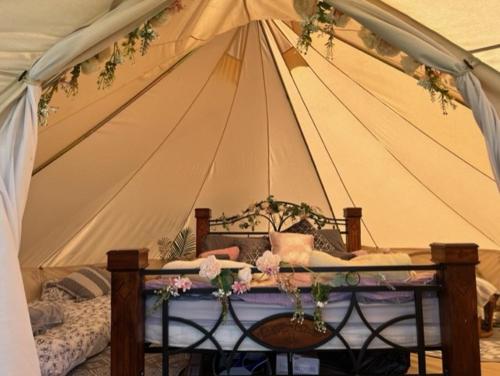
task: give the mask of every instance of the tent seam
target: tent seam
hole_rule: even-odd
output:
[[[117,197],[135,177],[149,162],[153,157],[163,146],[170,137],[177,129],[187,114],[206,87],[217,69],[218,61],[214,66],[207,79],[200,89],[199,91],[182,116],[174,127],[143,163],[137,168],[122,186],[98,211],[67,240],[50,255],[43,260],[39,265],[45,264],[56,257],[71,240],[75,238],[75,236],[85,229],[86,226],[88,225]],[[230,45],[234,39],[234,35],[229,44]]]
[[[323,182],[320,175],[308,144],[303,132],[300,126],[300,122],[294,108],[292,104],[285,84],[281,75],[281,72],[276,61],[276,58],[272,52],[272,50],[267,33],[266,32],[263,27],[263,20],[259,24],[263,30],[263,34],[265,38],[270,51],[270,54],[273,60],[275,69],[276,69],[279,79],[280,77],[281,86],[286,94],[288,103],[293,114],[298,130],[300,134],[308,155],[315,171],[317,177],[326,201],[328,205],[333,218],[336,219],[334,210],[327,193]],[[339,225],[336,223],[337,229]]]

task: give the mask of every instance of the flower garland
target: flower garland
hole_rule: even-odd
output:
[[[330,60],[333,56],[333,49],[335,34],[335,30],[334,26],[343,27],[347,24],[350,18],[334,8],[329,2],[320,0],[311,7],[308,3],[309,9],[303,8],[303,4],[296,1],[294,4],[297,10],[305,19],[302,24],[302,30],[297,45],[298,50],[306,54],[309,48],[312,43],[312,39],[311,35],[318,32],[327,36],[327,41],[325,44],[327,56]]]
[[[154,310],[158,309],[164,301],[168,301],[172,297],[177,297],[181,294],[179,292],[180,290],[184,293],[192,288],[192,283],[190,279],[186,277],[178,276],[176,277],[167,279],[165,286],[160,289],[154,290],[154,292],[158,297],[158,298],[153,306]]]
[[[302,26],[302,30],[297,43],[297,48],[300,52],[307,53],[308,48],[312,45],[312,34],[320,32],[328,37],[326,44],[326,57],[331,60],[333,56],[332,50],[335,33],[335,27],[344,27],[348,22],[350,18],[334,8],[327,0],[318,0],[314,3],[306,2],[299,0],[295,0],[294,5],[297,11],[304,19]],[[431,102],[439,101],[443,115],[447,115],[449,108],[455,109],[456,105],[454,99],[446,85],[442,79],[442,73],[438,70],[429,66],[425,66],[424,76],[416,83],[430,93]],[[388,57],[395,57],[401,53],[400,49],[394,46],[367,28],[362,26],[358,33],[360,39],[368,50],[374,50],[378,55]],[[413,76],[416,70],[423,65],[410,56],[402,56],[401,61],[401,66],[404,72]]]
[[[296,204],[284,201],[278,201],[271,195],[264,200],[253,203],[246,209],[239,214],[231,217],[226,217],[224,213],[219,217],[214,220],[214,222],[220,224],[224,229],[229,230],[229,226],[239,221],[239,227],[244,230],[249,229],[254,230],[256,226],[260,224],[262,219],[266,220],[272,227],[274,231],[280,231],[286,222],[293,221],[298,218],[302,219],[309,218],[314,222],[318,228],[324,227],[330,219],[324,216],[319,208],[310,205],[306,203]]]
[[[241,268],[236,274],[229,269],[222,269],[220,263],[212,254],[201,262],[199,270],[199,276],[208,279],[216,290],[211,294],[219,300],[221,307],[221,314],[224,320],[229,310],[229,299],[232,294],[243,294],[250,291],[253,277],[250,267]],[[303,324],[305,316],[302,300],[301,290],[293,283],[293,273],[280,273],[280,268],[283,264],[279,255],[274,254],[270,251],[266,251],[256,260],[256,267],[264,275],[275,280],[280,291],[287,294],[292,300],[294,304],[294,311],[290,320],[299,325]],[[325,333],[327,329],[323,316],[323,309],[328,303],[329,294],[333,286],[356,286],[360,281],[359,274],[351,272],[345,273],[336,273],[336,277],[328,282],[324,281],[320,282],[318,273],[310,271],[314,279],[311,291],[311,295],[314,302],[313,325],[315,330],[321,333]],[[158,309],[163,303],[171,298],[180,296],[180,291],[185,292],[191,289],[192,283],[188,277],[179,276],[168,280],[163,288],[153,291],[158,297],[152,309]],[[383,277],[379,282],[390,287]]]
[[[110,87],[113,83],[115,79],[117,67],[125,62],[126,59],[133,60],[138,50],[143,57],[148,52],[152,42],[159,36],[155,29],[166,21],[168,14],[182,9],[182,0],[174,0],[168,7],[128,34],[125,40],[121,43],[115,42],[112,48],[108,48],[102,51],[95,56],[83,62],[72,67],[69,71],[62,74],[48,87],[44,90],[39,101],[38,110],[38,124],[41,126],[46,126],[48,122],[48,117],[50,113],[57,111],[57,108],[51,107],[50,103],[54,95],[58,88],[62,88],[67,96],[75,96],[78,92],[79,86],[78,82],[81,74],[90,74],[98,71],[101,64],[105,63],[98,76],[97,83],[98,88],[102,90]]]

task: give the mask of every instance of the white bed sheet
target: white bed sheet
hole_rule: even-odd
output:
[[[169,304],[169,314],[194,321],[209,331],[215,323],[220,312],[220,303],[215,300],[177,300],[173,298]],[[404,303],[375,303],[359,304],[365,316],[374,328],[383,323],[395,317],[408,314],[414,314],[414,302]],[[249,303],[237,301],[232,303],[240,319],[246,328],[265,317],[284,312],[290,312],[291,308],[278,305]],[[437,298],[423,298],[424,332],[426,345],[438,345],[440,341],[440,336],[438,302]],[[406,320],[384,329],[381,334],[390,341],[405,347],[416,346],[417,338],[414,320]],[[155,344],[161,344],[162,340],[161,313],[161,307],[154,311],[153,307],[156,297],[149,297],[147,301],[145,329],[146,341]],[[169,323],[169,345],[176,347],[186,347],[203,337],[202,333],[197,330],[182,323],[173,322]],[[347,324],[340,332],[352,348],[359,349],[370,334],[369,330],[362,322],[357,313],[353,312]],[[231,350],[242,333],[229,314],[226,319],[215,333],[215,337],[224,350]],[[343,301],[328,304],[323,310],[324,320],[336,327],[344,317],[349,305],[349,301]],[[246,337],[239,349],[245,351],[252,351],[265,350],[265,348]],[[345,349],[344,345],[338,338],[334,338],[318,349]],[[368,348],[373,349],[378,349],[391,347],[378,339],[374,339]],[[215,349],[213,343],[207,340],[197,348],[204,349]],[[306,307],[304,312],[312,314],[314,308]]]

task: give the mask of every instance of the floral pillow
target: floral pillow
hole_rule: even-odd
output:
[[[40,300],[45,301],[51,301],[70,300],[74,300],[74,297],[63,290],[57,287],[57,283],[59,283],[59,280],[48,280],[43,283],[42,287],[42,291],[41,295]]]

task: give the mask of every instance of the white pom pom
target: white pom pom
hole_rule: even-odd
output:
[[[375,45],[377,41],[377,36],[372,32],[364,27],[362,27],[358,33],[358,35],[368,49],[372,49],[375,48]]]
[[[403,70],[406,74],[413,75],[415,72],[422,64],[414,59],[414,58],[408,55],[401,57],[401,66]]]
[[[377,41],[375,45],[375,49],[378,54],[382,56],[387,56],[392,57],[397,56],[400,51],[397,47],[395,47],[379,37],[377,37]]]
[[[345,27],[348,23],[350,19],[350,17],[344,14],[337,14],[339,15],[335,15],[334,19],[335,21],[335,25],[338,27]]]
[[[296,11],[302,18],[306,19],[313,15],[315,13],[316,9],[316,5],[317,1],[315,0],[294,0],[294,7]]]
[[[82,73],[87,74],[87,75],[96,72],[99,68],[99,62],[97,58],[95,57],[93,57],[89,59],[81,64],[81,69]]]
[[[100,52],[95,56],[99,62],[104,62],[108,60],[111,56],[113,51],[111,47],[108,47]]]

